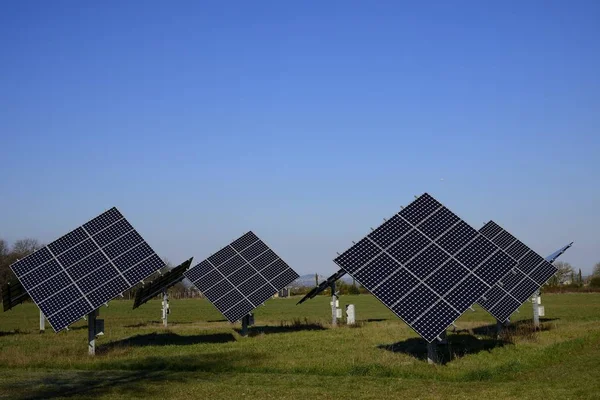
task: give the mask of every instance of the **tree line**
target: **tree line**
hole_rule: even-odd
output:
[[[36,251],[44,246],[38,240],[31,238],[26,238],[15,241],[11,246],[4,239],[0,238],[0,288],[9,282],[16,282],[17,280],[10,268],[10,265]],[[588,277],[583,277],[581,269],[576,270],[570,263],[563,261],[558,261],[553,264],[558,268],[558,272],[548,281],[547,287],[559,287],[563,286],[578,287],[588,286],[594,288],[600,288],[600,262],[595,264],[592,275]],[[366,291],[360,286],[356,285],[356,283],[350,284],[340,280],[336,282],[336,289],[342,294],[356,294]],[[182,284],[179,284],[169,290],[172,294],[176,293],[185,297],[187,290]],[[294,294],[302,294],[303,290],[299,288],[294,288]],[[165,260],[166,264],[170,264],[168,260]],[[306,293],[310,288],[305,289]],[[326,290],[324,294],[329,294]]]

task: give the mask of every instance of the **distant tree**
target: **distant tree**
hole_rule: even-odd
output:
[[[319,286],[318,273],[315,273],[315,286]]]
[[[578,274],[578,283],[579,285],[583,285],[583,282],[581,269],[579,269]]]
[[[589,286],[595,288],[600,287],[600,275],[595,275],[593,276],[592,276],[589,282]]]
[[[551,286],[558,286],[565,283],[574,271],[572,266],[567,262],[559,261],[554,263],[554,265],[558,270],[553,277],[549,278],[548,285]]]
[[[36,251],[43,247],[38,240],[30,238],[21,239],[16,241],[13,245],[12,249],[12,253],[19,258],[23,258]]]
[[[3,285],[6,283],[11,275],[11,272],[9,268],[10,262],[10,253],[8,245],[3,239],[0,239],[0,284]]]
[[[16,279],[10,269],[10,265],[19,260],[40,249],[43,246],[35,239],[28,238],[17,240],[10,250],[5,240],[0,240],[0,285],[3,285],[9,281],[12,281]]]
[[[600,276],[600,262],[599,262],[594,266],[592,275],[596,276]]]

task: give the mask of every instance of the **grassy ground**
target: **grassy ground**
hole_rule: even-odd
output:
[[[548,313],[541,332],[533,333],[526,322],[531,316],[531,306],[525,305],[511,328],[498,341],[491,330],[494,320],[481,309],[466,313],[458,322],[458,332],[449,334],[450,345],[441,350],[445,365],[431,366],[425,360],[426,346],[413,331],[395,317],[375,299],[367,295],[341,297],[342,306],[350,301],[357,307],[358,327],[329,327],[329,298],[320,296],[299,306],[295,305],[297,298],[271,300],[255,312],[256,326],[252,328],[250,337],[243,338],[238,334],[239,325],[231,325],[205,300],[172,300],[169,329],[164,329],[159,321],[160,301],[154,301],[132,311],[130,301],[114,301],[100,312],[105,321],[105,335],[99,339],[96,358],[87,356],[87,329],[84,321],[76,324],[67,332],[38,334],[38,312],[33,304],[25,304],[0,315],[0,398],[22,399],[71,398],[250,398],[284,398],[317,397],[321,399],[354,398],[460,398],[543,399],[600,398],[600,294],[555,294],[542,297]]]

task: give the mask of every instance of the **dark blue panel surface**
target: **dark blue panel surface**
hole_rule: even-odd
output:
[[[431,342],[445,332],[447,326],[453,323],[460,315],[458,312],[445,302],[443,300],[439,300],[436,304],[417,320],[414,322],[415,330],[421,333],[422,337],[427,341]]]
[[[203,262],[183,272],[230,322],[234,322],[245,316],[254,308],[273,296],[276,292],[297,279],[298,275],[263,242],[253,232],[249,232],[208,258],[208,262]]]
[[[257,242],[251,246],[240,252],[240,254],[245,260],[250,261],[251,261],[263,253],[268,250],[268,246],[263,242],[259,241]]]
[[[506,321],[517,308],[530,297],[556,272],[556,268],[548,262],[494,222],[490,221],[482,228],[480,232],[495,232],[495,236],[491,240],[497,244],[506,248],[508,253],[519,260],[514,271],[503,277],[492,289],[487,291],[479,302],[481,306],[502,322]],[[502,262],[498,260],[497,265]]]
[[[367,236],[380,247],[385,249],[409,231],[411,228],[410,224],[397,215],[395,215]]]
[[[85,229],[90,235],[94,235],[100,231],[104,229],[123,218],[122,214],[114,207],[83,225]]]
[[[407,264],[406,263],[406,268],[415,274],[418,278],[422,280],[424,279],[450,259],[450,256],[439,247],[432,243],[427,247]]]
[[[431,196],[426,193],[419,197],[399,212],[399,215],[413,225],[417,225],[433,213],[442,206],[438,201]]]
[[[249,232],[243,235],[239,238],[232,242],[230,246],[238,252],[241,252],[250,246],[258,241],[260,239],[251,231],[249,231]]]
[[[89,238],[83,228],[80,227],[49,244],[48,247],[55,256],[59,255]]]
[[[97,234],[93,236],[94,241],[101,247],[106,246],[111,243],[134,230],[131,224],[124,218]]]

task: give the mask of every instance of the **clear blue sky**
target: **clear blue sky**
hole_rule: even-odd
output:
[[[160,254],[176,264],[193,255],[199,261],[247,230],[254,230],[300,273],[334,273],[333,258],[417,195],[428,191],[476,228],[492,218],[544,256],[574,239],[576,245],[562,258],[589,273],[600,255],[600,1],[433,2],[416,6],[411,2],[332,1],[214,2],[61,2],[17,1],[0,5],[0,236],[10,241],[29,236],[48,242],[112,206],[117,206]]]

